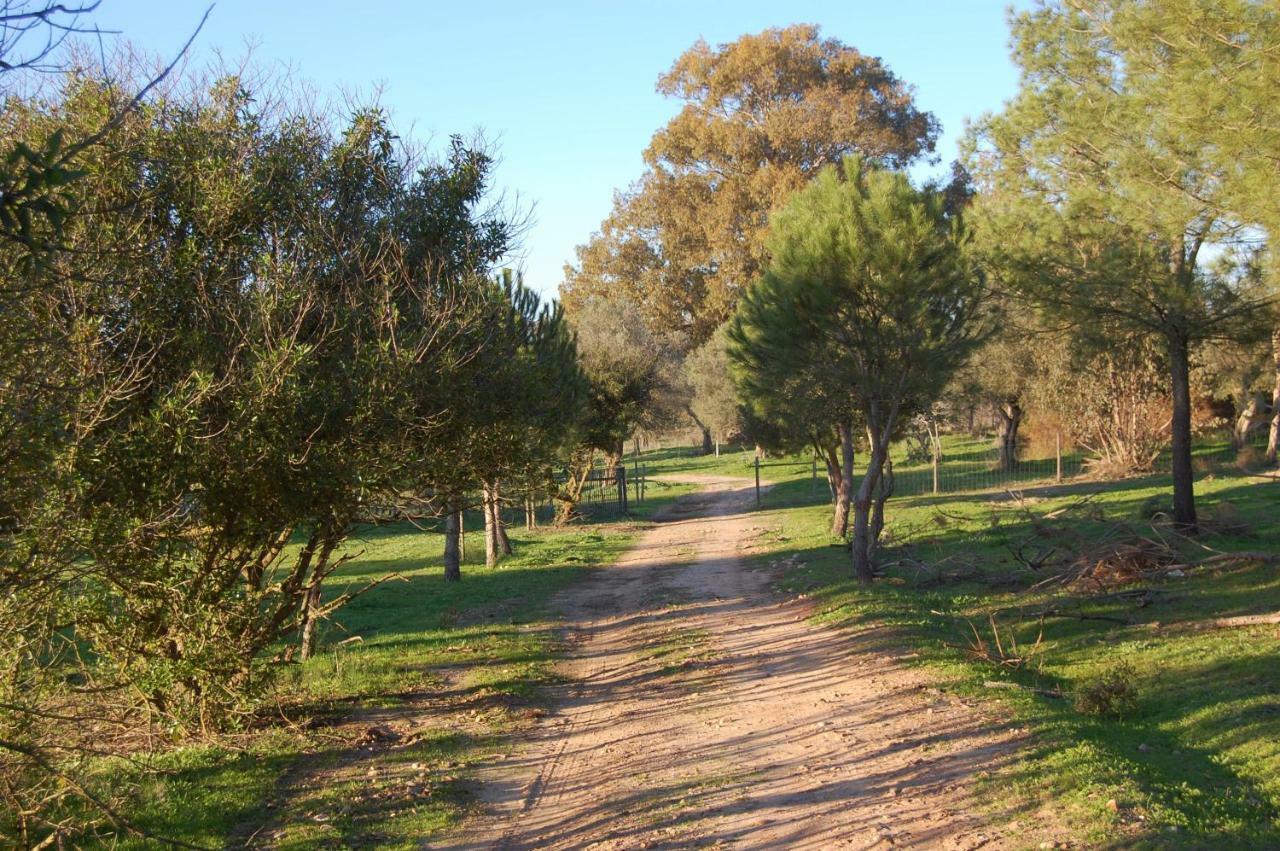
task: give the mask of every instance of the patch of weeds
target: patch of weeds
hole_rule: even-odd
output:
[[[1133,665],[1126,661],[1120,661],[1112,665],[1099,674],[1084,680],[1077,689],[1074,704],[1076,710],[1086,715],[1117,718],[1132,714],[1138,707],[1138,690],[1135,684],[1137,672]]]
[[[704,629],[676,629],[664,634],[660,640],[652,645],[645,654],[646,658],[663,662],[658,673],[663,676],[670,676],[698,663],[710,661],[714,656],[714,652],[708,643],[709,635]]]

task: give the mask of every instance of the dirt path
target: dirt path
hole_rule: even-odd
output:
[[[552,712],[512,754],[482,771],[480,793],[483,814],[446,847],[520,849],[729,847],[810,849],[883,847],[986,848],[1028,844],[1030,831],[1014,840],[984,827],[972,798],[975,775],[1013,757],[1017,736],[980,711],[929,687],[924,675],[893,661],[872,633],[854,636],[809,626],[802,603],[781,601],[770,589],[771,575],[746,569],[738,558],[762,529],[747,510],[754,496],[742,480],[705,479],[702,493],[683,500],[618,563],[560,596],[556,601],[569,626],[571,647]]]

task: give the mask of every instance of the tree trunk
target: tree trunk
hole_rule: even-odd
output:
[[[484,519],[485,543],[485,566],[491,568],[496,566],[499,552],[498,529],[498,521],[496,515],[496,501],[493,495],[493,490],[490,485],[486,484],[482,486],[482,512]]]
[[[709,455],[714,451],[713,442],[711,431],[694,412],[691,406],[685,406],[686,412],[697,426],[701,433],[701,455]]]
[[[845,537],[848,531],[848,519],[853,490],[853,477],[854,447],[850,428],[848,424],[841,424],[838,428],[840,443],[840,459],[834,497],[834,508],[831,532],[832,536]]]
[[[1238,414],[1233,435],[1233,442],[1237,450],[1242,450],[1246,448],[1251,434],[1268,420],[1269,408],[1268,401],[1264,394],[1258,393],[1251,394],[1244,392],[1239,395],[1248,400]]]
[[[1192,445],[1190,381],[1189,372],[1189,342],[1185,334],[1172,329],[1168,334],[1172,395],[1171,439],[1173,490],[1173,520],[1184,533],[1195,534],[1197,530],[1197,520],[1194,497],[1194,479],[1192,463]]]
[[[887,455],[887,447],[875,429],[868,428],[871,449],[866,470],[853,501],[853,511],[854,519],[851,552],[855,577],[864,584],[870,584],[873,578],[873,564],[872,559],[874,547],[872,521],[872,507],[877,495],[880,477]]]
[[[500,555],[509,556],[513,554],[513,548],[505,527],[503,518],[500,486],[496,482],[492,489],[492,509],[494,520],[498,547]]]
[[[1004,400],[997,409],[1000,420],[999,448],[999,466],[1001,471],[1008,472],[1013,470],[1017,461],[1017,447],[1018,433],[1023,412],[1017,399]]]
[[[1266,461],[1273,465],[1277,463],[1280,446],[1280,319],[1272,332],[1272,351],[1275,379],[1271,405],[1271,419],[1268,443],[1266,454]]]
[[[304,621],[302,630],[300,655],[303,662],[309,659],[315,654],[316,632],[321,599],[321,583],[317,577],[307,590],[305,597]]]
[[[837,452],[828,447],[820,447],[818,454],[822,457],[826,470],[826,475],[830,496],[833,506],[836,501],[840,486],[841,474],[841,466]]]
[[[874,564],[875,552],[884,527],[884,506],[888,498],[892,495],[894,488],[893,465],[886,451],[871,512],[868,561]]]
[[[450,511],[445,518],[444,533],[445,537],[444,548],[444,577],[446,581],[451,582],[459,581],[461,577],[460,564],[460,548],[459,543],[461,524],[460,511]]]
[[[318,623],[322,614],[322,583],[338,566],[331,563],[331,557],[341,537],[339,530],[342,525],[334,523],[324,533],[316,532],[307,545],[311,553],[304,555],[305,562],[302,566],[302,572],[295,575],[299,580],[304,579],[309,568],[310,580],[302,591],[300,636],[301,640],[300,655],[303,660],[311,658],[316,648]],[[276,615],[283,615],[284,611],[278,611]],[[339,559],[338,564],[342,563],[343,559]]]
[[[557,503],[554,521],[557,526],[563,526],[572,519],[575,507],[581,499],[581,494],[592,468],[595,450],[589,449],[575,452],[571,458],[564,489],[557,497]]]

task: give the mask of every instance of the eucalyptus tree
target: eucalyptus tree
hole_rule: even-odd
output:
[[[970,164],[981,190],[978,201],[986,260],[999,279],[1059,317],[1086,325],[1101,317],[1162,340],[1167,350],[1172,401],[1172,463],[1175,521],[1188,531],[1196,528],[1191,448],[1190,359],[1195,346],[1208,338],[1240,333],[1241,325],[1257,320],[1268,298],[1206,268],[1201,259],[1208,248],[1247,237],[1250,221],[1234,210],[1232,164],[1221,161],[1211,128],[1213,111],[1197,120],[1203,105],[1259,96],[1262,91],[1209,85],[1210,64],[1194,63],[1176,74],[1196,76],[1171,86],[1170,59],[1182,53],[1174,44],[1142,34],[1151,28],[1197,26],[1195,18],[1172,14],[1163,3],[1068,0],[1048,3],[1013,17],[1014,56],[1023,71],[1020,91],[1001,114],[985,118],[976,128]],[[1247,22],[1227,35],[1251,43],[1257,31]],[[1238,6],[1268,18],[1262,4],[1244,2]]]
[[[916,106],[912,89],[879,60],[826,36],[813,24],[768,29],[715,47],[699,40],[658,79],[658,92],[681,102],[681,110],[653,136],[644,153],[646,170],[633,186],[616,194],[612,211],[567,267],[560,295],[570,312],[591,297],[624,297],[634,304],[653,333],[681,335],[681,355],[705,343],[730,316],[741,292],[759,274],[766,259],[765,239],[770,215],[821,168],[855,152],[896,167],[931,153],[939,131],[934,117]],[[711,433],[702,422],[704,450],[710,451]]]
[[[892,466],[888,462],[889,443],[897,428],[913,410],[931,403],[983,336],[982,281],[963,248],[968,235],[959,220],[946,214],[944,196],[934,189],[916,190],[903,174],[869,167],[862,159],[850,157],[839,168],[826,168],[775,217],[768,243],[772,259],[760,280],[744,295],[732,327],[735,357],[745,372],[775,355],[801,367],[820,363],[831,368],[831,389],[852,398],[867,435],[868,462],[853,499],[852,561],[855,574],[863,583],[872,580],[874,552],[883,523],[884,503],[892,491]]]

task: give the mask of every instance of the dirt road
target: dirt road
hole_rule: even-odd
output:
[[[770,590],[772,575],[747,569],[740,559],[761,530],[758,517],[747,512],[754,496],[743,480],[703,479],[704,491],[682,501],[619,562],[556,599],[570,631],[571,648],[563,669],[567,682],[554,696],[553,710],[514,752],[481,773],[481,814],[447,848],[586,849],[722,847],[816,849],[885,847],[990,848],[1028,844],[1029,832],[1011,838],[985,827],[973,798],[975,775],[1014,756],[1017,736],[978,709],[930,687],[924,675],[895,661],[878,634],[847,635],[809,625],[803,603],[785,601]]]

